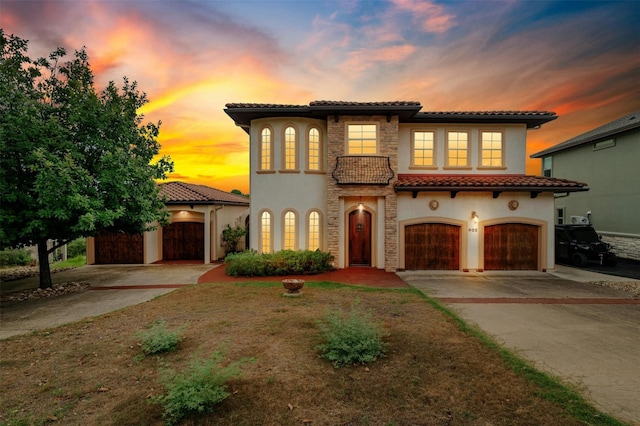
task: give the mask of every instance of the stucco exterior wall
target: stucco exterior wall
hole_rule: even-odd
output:
[[[399,124],[398,173],[426,173],[441,174],[468,173],[469,170],[457,170],[446,169],[445,148],[446,132],[455,130],[468,131],[471,138],[470,156],[471,171],[483,174],[524,174],[526,167],[526,141],[527,131],[525,125],[506,125],[502,124],[490,125],[448,124]],[[411,168],[411,146],[412,132],[421,130],[426,131],[431,130],[436,132],[436,167],[427,169],[422,172],[419,168]],[[481,131],[504,131],[504,142],[505,168],[479,168],[480,146],[479,140]]]
[[[554,239],[553,204],[553,195],[548,193],[540,194],[533,200],[528,192],[504,192],[496,199],[492,199],[492,193],[459,193],[452,199],[448,192],[435,192],[431,193],[419,193],[415,199],[408,193],[398,194],[398,221],[400,225],[398,232],[399,245],[405,225],[430,222],[448,223],[461,226],[461,238],[460,269],[483,269],[483,226],[501,223],[525,223],[539,226],[541,231],[539,242],[540,248],[539,269],[551,269],[555,267],[553,243]],[[476,224],[472,219],[472,214],[475,210],[479,218]],[[434,211],[430,206],[431,201],[436,201],[438,207]],[[400,255],[399,268],[403,267],[404,255]],[[517,208],[513,210],[512,200],[517,202]]]
[[[306,160],[307,129],[311,126],[317,126],[321,131],[322,150],[320,159],[326,159],[326,121],[296,118],[273,118],[269,119],[253,120],[251,128],[250,158],[251,164],[250,170],[251,200],[250,241],[251,248],[261,251],[259,244],[259,225],[261,212],[267,210],[272,214],[272,245],[274,252],[283,248],[282,231],[283,213],[288,209],[295,211],[298,223],[298,249],[307,249],[306,219],[309,212],[314,209],[321,212],[322,230],[321,248],[325,251],[327,246],[326,235],[326,168],[321,172],[305,172]],[[282,171],[282,131],[289,123],[298,130],[298,172]],[[260,130],[267,124],[273,129],[273,144],[274,170],[270,172],[258,172]],[[325,168],[327,163],[322,163]]]

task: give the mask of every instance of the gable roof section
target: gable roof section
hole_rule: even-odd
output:
[[[636,111],[632,113],[575,137],[537,153],[531,155],[532,158],[540,158],[547,155],[574,147],[604,139],[610,138],[618,134],[635,129],[640,128],[640,111]]]
[[[558,117],[555,113],[544,111],[512,111],[418,112],[423,108],[419,102],[411,101],[355,102],[343,101],[314,101],[307,105],[292,105],[249,103],[228,103],[224,110],[234,121],[239,126],[248,131],[252,120],[261,118],[278,117],[299,117],[325,119],[330,116],[341,115],[375,115],[398,116],[401,123],[511,123],[524,124],[529,128],[535,128]]]
[[[160,190],[160,196],[166,197],[165,204],[169,205],[174,204],[222,205],[249,206],[249,199],[238,195],[222,191],[217,189],[202,185],[189,184],[184,182],[177,181],[159,184]]]
[[[405,174],[400,174],[394,185],[396,192],[404,191],[417,193],[423,191],[438,192],[442,191],[459,192],[520,192],[524,191],[531,192],[551,192],[558,193],[584,191],[589,189],[585,183],[564,179],[525,175],[485,175],[465,174],[451,175],[431,174],[427,175]]]

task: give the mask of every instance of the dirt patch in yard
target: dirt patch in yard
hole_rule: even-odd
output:
[[[185,287],[155,300],[96,318],[26,336],[13,337],[0,343],[0,423],[41,424],[55,421],[62,424],[145,425],[163,424],[161,407],[149,403],[150,397],[163,392],[158,371],[162,365],[181,371],[193,356],[205,357],[224,346],[229,362],[249,357],[256,361],[242,365],[242,376],[229,382],[230,396],[211,414],[185,424],[224,425],[498,425],[580,424],[560,408],[538,396],[539,389],[506,368],[500,356],[457,328],[454,321],[435,309],[413,290],[372,289],[307,283],[300,298],[283,297],[283,285],[253,283],[248,285],[225,283]],[[348,310],[355,302],[383,324],[389,349],[387,356],[369,365],[336,369],[313,349],[322,340],[316,323],[331,309]],[[171,327],[187,326],[178,352],[144,358],[135,332],[162,318]]]

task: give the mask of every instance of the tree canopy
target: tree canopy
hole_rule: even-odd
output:
[[[40,260],[46,253],[46,240],[68,241],[84,236],[93,236],[104,230],[140,233],[152,229],[155,223],[166,224],[168,216],[154,180],[164,179],[173,168],[171,158],[163,157],[154,162],[161,148],[157,140],[161,123],[144,123],[137,110],[147,102],[146,94],[138,89],[138,85],[124,77],[120,88],[112,81],[99,92],[94,85],[94,78],[85,49],[76,51],[72,59],[65,61],[66,49],[58,48],[46,58],[32,59],[27,56],[28,41],[13,35],[7,35],[0,29],[0,210],[0,248],[38,245]],[[47,261],[41,261],[40,287],[52,286]]]

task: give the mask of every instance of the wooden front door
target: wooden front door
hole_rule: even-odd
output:
[[[371,254],[372,250],[371,243],[371,214],[366,211],[355,210],[349,214],[349,266],[371,266]]]
[[[405,227],[405,269],[410,270],[459,270],[460,226],[438,223],[426,223],[424,224],[409,225]]]
[[[484,270],[538,270],[538,226],[534,225],[516,223],[498,224],[484,227]]]
[[[176,222],[168,225],[162,228],[163,260],[200,260],[204,259],[204,223],[182,222]]]

